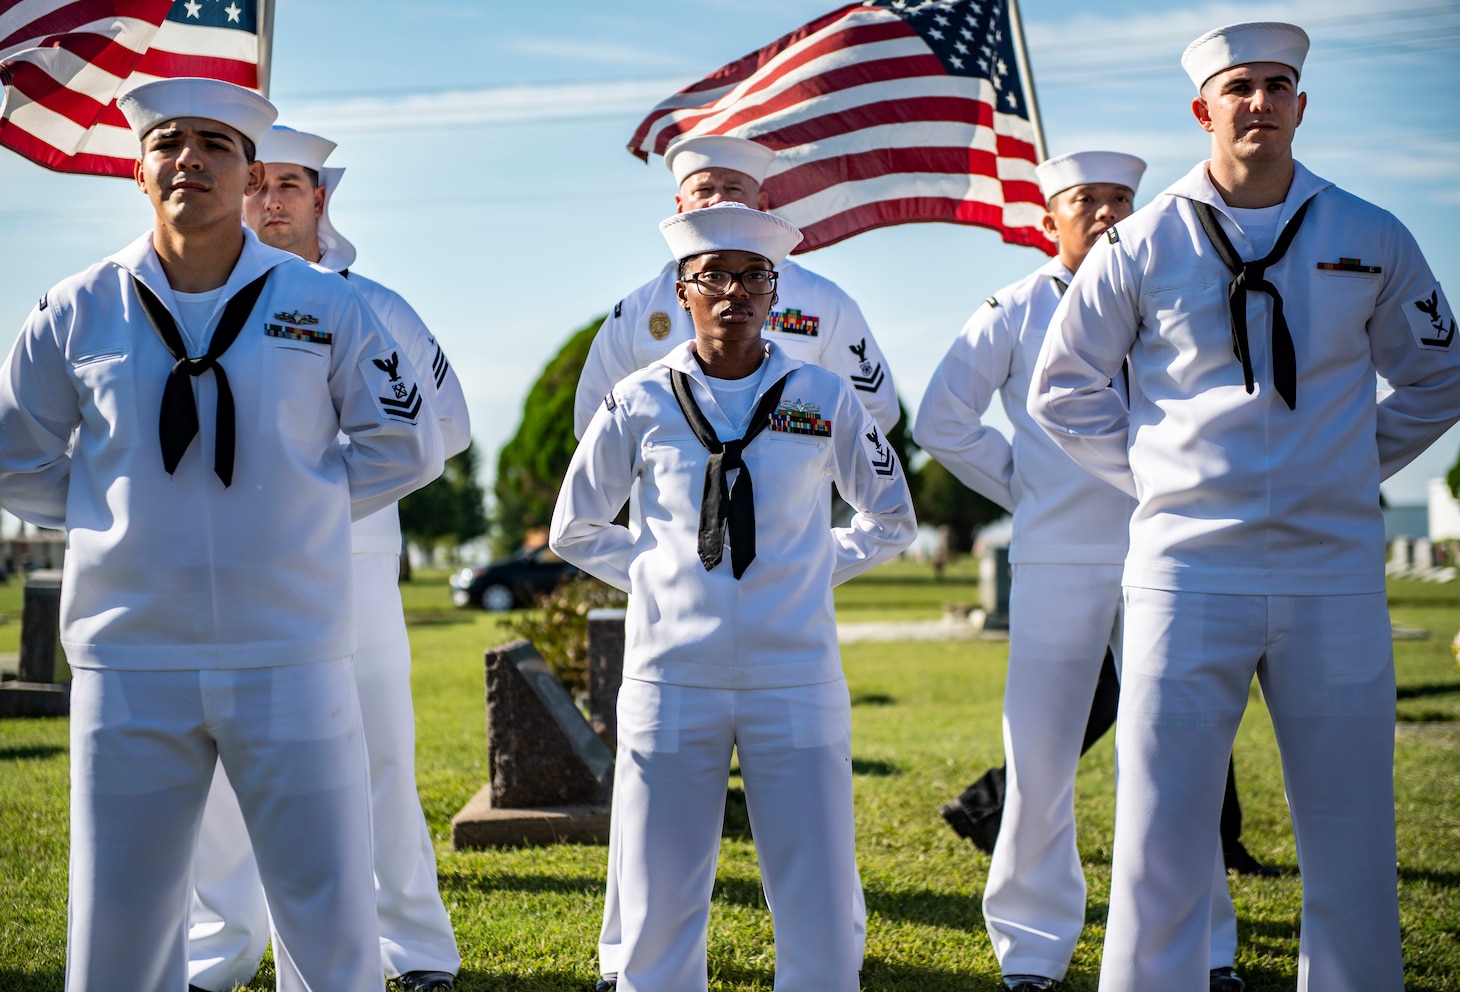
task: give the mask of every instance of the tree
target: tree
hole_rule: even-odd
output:
[[[473,444],[447,460],[442,475],[431,483],[401,500],[399,506],[401,529],[406,538],[424,546],[458,545],[487,534],[488,522],[485,509],[485,491],[478,479],[479,459]]]
[[[577,384],[593,338],[604,318],[600,317],[574,333],[548,364],[525,399],[521,425],[500,452],[494,488],[495,502],[493,537],[494,552],[503,556],[519,549],[530,530],[549,525],[558,491],[576,445],[573,410]]]
[[[966,554],[972,550],[973,536],[977,530],[1005,515],[1004,509],[981,495],[967,488],[941,464],[931,458],[909,479],[913,484],[914,504],[919,523],[934,526],[948,525],[950,532],[950,550]]]

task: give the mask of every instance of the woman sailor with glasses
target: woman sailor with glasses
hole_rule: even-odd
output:
[[[850,992],[858,987],[853,918],[855,871],[848,693],[838,654],[831,588],[897,554],[913,540],[915,524],[908,487],[890,446],[849,385],[834,373],[793,360],[761,337],[760,329],[775,299],[776,265],[802,238],[796,227],[773,215],[728,202],[670,217],[659,225],[679,266],[676,296],[695,324],[695,338],[617,384],[595,414],[570,464],[554,514],[550,543],[561,556],[629,594],[623,683],[618,702],[618,750],[613,802],[621,853],[622,959],[618,992],[683,992],[707,988],[706,927],[720,841],[727,770],[736,751],[775,933],[778,988]],[[613,522],[636,480],[641,488],[643,526],[635,533]],[[857,512],[846,528],[832,528],[825,491],[831,481]]]

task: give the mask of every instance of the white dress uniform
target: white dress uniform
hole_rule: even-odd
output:
[[[352,524],[354,613],[358,648],[353,661],[370,769],[372,834],[381,961],[387,977],[418,970],[456,973],[461,957],[438,889],[434,848],[416,790],[414,714],[410,685],[411,656],[398,585],[401,534],[397,506],[392,504]],[[189,946],[189,983],[205,989],[226,990],[253,980],[270,937],[268,912],[242,816],[221,765],[205,809],[197,847]],[[412,307],[395,292],[350,270],[348,280],[403,349],[435,411],[448,458],[470,443],[469,418],[461,386],[441,347]],[[348,269],[327,250],[319,265],[337,271]]]
[[[846,379],[883,431],[891,430],[899,419],[899,407],[890,369],[856,302],[833,282],[787,259],[777,264],[780,307],[769,314],[761,334],[792,358],[836,372]],[[695,335],[693,324],[676,297],[677,262],[670,262],[659,274],[616,305],[595,336],[578,384],[575,402],[575,435],[581,437],[606,394],[624,377],[655,362]],[[615,974],[619,936],[616,907],[618,872],[611,867],[607,884],[604,925],[600,938],[600,967],[605,976]],[[860,947],[865,937],[865,910],[860,884],[855,891],[856,937]],[[616,829],[611,828],[610,866],[617,864]]]
[[[207,322],[215,327],[229,297],[267,273],[267,282],[236,340],[218,360],[231,390],[237,426],[231,485],[215,474],[220,376],[213,370],[190,380],[202,426],[169,476],[155,426],[174,358],[143,314],[133,278],[147,286],[180,326],[189,326],[152,246],[152,233],[51,290],[31,314],[0,376],[0,492],[8,509],[30,522],[69,529],[61,614],[63,644],[73,668],[71,834],[67,990],[186,987],[190,851],[214,770],[220,758],[238,794],[279,930],[296,953],[280,967],[280,989],[381,989],[370,860],[368,779],[351,663],[356,636],[339,594],[350,573],[350,519],[375,512],[439,474],[444,453],[430,402],[403,403],[398,393],[420,393],[399,347],[345,282],[244,232],[243,250]]]
[[[1004,813],[983,899],[985,923],[1004,974],[1064,978],[1085,920],[1085,881],[1076,842],[1074,787],[1086,722],[1107,644],[1120,659],[1120,579],[1134,499],[1079,467],[1031,418],[1025,406],[1034,367],[1050,320],[1073,273],[1056,257],[1027,277],[997,292],[969,319],[931,379],[917,416],[914,439],[963,483],[1013,513],[1011,631],[1003,720],[1007,775]],[[1214,890],[1212,968],[1232,966],[1236,947],[1235,917],[1224,879]],[[997,389],[1014,429],[1012,443],[981,421]],[[1115,374],[1112,391],[1124,392],[1123,375]]]
[[[615,803],[622,938],[617,971],[619,992],[684,992],[707,985],[706,929],[731,751],[737,749],[765,885],[776,926],[777,987],[847,992],[858,984],[853,912],[856,881],[850,765],[850,708],[836,640],[831,588],[896,554],[911,542],[916,528],[906,481],[891,449],[850,386],[837,375],[796,361],[768,341],[756,397],[788,375],[773,423],[744,449],[744,463],[756,485],[756,557],[739,581],[727,561],[707,571],[695,552],[708,451],[693,434],[670,389],[671,369],[689,375],[695,399],[719,437],[741,437],[744,425],[729,422],[687,343],[616,385],[590,423],[561,488],[550,540],[559,555],[628,593],[624,681],[619,700]],[[858,511],[848,527],[832,529],[824,490],[830,479]],[[644,525],[637,533],[611,523],[636,483],[640,487]]]
[[[1392,796],[1394,676],[1385,597],[1379,482],[1410,461],[1460,416],[1460,349],[1453,346],[1455,318],[1412,236],[1393,216],[1313,175],[1299,164],[1279,214],[1279,227],[1309,204],[1294,241],[1265,275],[1281,295],[1296,358],[1296,405],[1292,410],[1273,388],[1272,297],[1249,290],[1246,305],[1254,385],[1250,395],[1234,352],[1227,289],[1232,277],[1199,222],[1195,204],[1208,204],[1242,259],[1262,258],[1271,246],[1252,243],[1211,183],[1204,163],[1114,229],[1092,249],[1057,311],[1035,371],[1029,405],[1036,419],[1081,465],[1137,498],[1125,571],[1126,621],[1117,749],[1121,757],[1111,901],[1100,988],[1112,992],[1197,988],[1206,962],[1209,873],[1205,855],[1216,843],[1225,764],[1256,670],[1282,752],[1304,890],[1298,988],[1338,992],[1402,988]],[[1104,388],[1130,354],[1130,409]],[[1395,389],[1375,403],[1375,370]]]
[[[761,334],[795,359],[836,372],[848,381],[884,432],[896,425],[900,412],[890,369],[856,302],[835,283],[787,259],[777,265],[779,305],[768,317]],[[676,298],[677,265],[671,261],[657,276],[616,305],[595,336],[576,391],[574,435],[581,437],[605,396],[620,379],[661,359],[681,343],[694,338],[694,326]]]

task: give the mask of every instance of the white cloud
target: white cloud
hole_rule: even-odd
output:
[[[440,128],[470,125],[557,121],[615,115],[642,115],[664,98],[691,82],[693,77],[509,86],[388,96],[302,102],[290,108],[288,116],[299,128],[327,129],[332,134],[348,131]]]

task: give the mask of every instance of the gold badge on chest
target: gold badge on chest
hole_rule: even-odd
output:
[[[669,335],[671,328],[671,323],[669,315],[661,310],[651,313],[648,322],[649,332],[656,341],[662,341]]]

